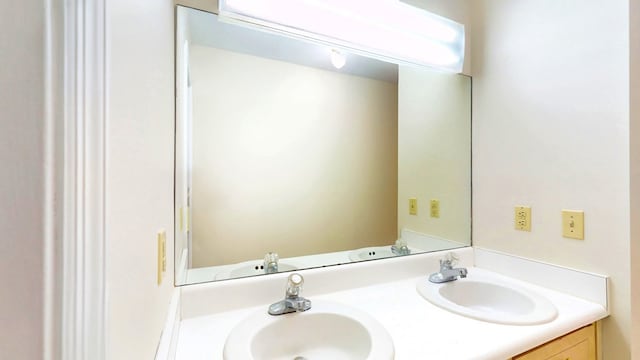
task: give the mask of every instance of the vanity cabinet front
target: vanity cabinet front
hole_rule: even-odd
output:
[[[512,360],[597,360],[596,331],[596,324],[591,324],[540,346],[520,355],[513,357]]]

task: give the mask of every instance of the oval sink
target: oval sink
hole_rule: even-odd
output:
[[[421,296],[433,304],[449,311],[468,317],[494,323],[517,325],[531,325],[549,322],[557,317],[557,309],[550,301],[539,295],[514,285],[505,283],[496,277],[489,274],[484,274],[473,268],[473,273],[470,271],[467,277],[446,283],[436,284],[432,283],[427,280],[422,280],[417,284],[417,289]]]
[[[229,271],[224,271],[219,273],[215,275],[215,279],[219,280],[231,278],[252,276],[265,274],[264,268],[261,261],[255,261],[247,264],[237,266]],[[281,261],[278,265],[278,272],[283,272],[297,270],[298,268],[294,265]]]
[[[328,359],[337,360],[394,359],[394,348],[392,339],[383,326],[369,315],[357,309],[336,303],[312,300],[312,307],[308,311],[275,316],[268,315],[266,308],[251,315],[232,329],[225,343],[223,358],[229,360],[261,360]]]

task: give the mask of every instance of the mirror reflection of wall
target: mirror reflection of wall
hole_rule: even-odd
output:
[[[390,244],[396,236],[397,156],[397,84],[202,46],[192,46],[190,50],[190,70],[193,98],[193,162],[192,205],[193,267],[230,264],[263,257],[266,252],[275,251],[283,258],[326,252],[343,251],[360,247]]]
[[[259,268],[266,253],[277,252],[285,269],[327,265],[371,258],[370,250],[364,257],[353,257],[353,249],[380,249],[378,255],[386,253],[399,237],[405,238],[414,252],[470,245],[470,77],[403,67],[347,53],[345,65],[338,70],[330,61],[333,49],[219,22],[214,14],[179,7],[177,20],[176,227],[177,284],[263,273]],[[429,217],[429,200],[439,200],[440,217]],[[419,214],[409,216],[407,200],[418,198]]]
[[[409,67],[401,67],[399,72],[398,157],[398,226],[438,238],[450,240],[470,245],[471,231],[471,116],[470,112],[471,96],[471,83],[469,77],[427,71]],[[411,215],[406,211],[408,198],[417,198],[419,211],[417,215]],[[435,202],[433,210],[431,202]]]

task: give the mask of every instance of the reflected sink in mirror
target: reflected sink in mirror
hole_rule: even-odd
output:
[[[379,259],[398,256],[391,251],[391,246],[381,246],[377,247],[370,247],[358,249],[349,252],[349,259],[352,261],[359,261],[368,260]]]
[[[221,271],[215,275],[215,280],[220,280],[232,278],[245,277],[250,276],[261,275],[265,274],[264,266],[261,261],[257,260],[255,261],[243,263],[231,268],[227,271]],[[298,266],[284,261],[280,261],[278,265],[278,272],[283,272],[297,270]]]
[[[370,247],[354,250],[349,253],[349,259],[352,261],[357,261],[377,259],[386,258],[396,256],[391,250],[390,246],[385,247]]]
[[[267,307],[249,316],[232,329],[225,343],[223,359],[230,360],[267,359],[271,360],[284,359],[327,359],[338,360],[393,359],[395,352],[392,339],[384,327],[368,314],[349,306],[331,302],[312,300],[312,308],[306,311],[277,316],[272,316],[267,313]]]
[[[467,317],[494,323],[516,325],[531,325],[547,323],[557,318],[557,308],[547,299],[538,294],[515,285],[505,282],[498,276],[476,268],[471,268],[466,278],[439,284],[432,283],[425,279],[420,281],[417,286],[417,290],[421,296],[433,304],[444,309]]]

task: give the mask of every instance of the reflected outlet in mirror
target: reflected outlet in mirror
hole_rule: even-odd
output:
[[[346,61],[338,70],[332,63],[332,48],[219,22],[216,15],[178,6],[176,29],[176,124],[175,209],[176,281],[178,285],[262,274],[338,264],[397,256],[390,248],[402,237],[414,253],[467,246],[471,244],[471,78],[383,62],[339,50]],[[421,205],[415,215],[410,214],[406,202],[414,197]],[[439,217],[430,216],[429,204],[432,199],[439,199]],[[263,260],[268,253],[277,253],[280,268]],[[379,248],[375,255],[360,254],[356,249]]]

